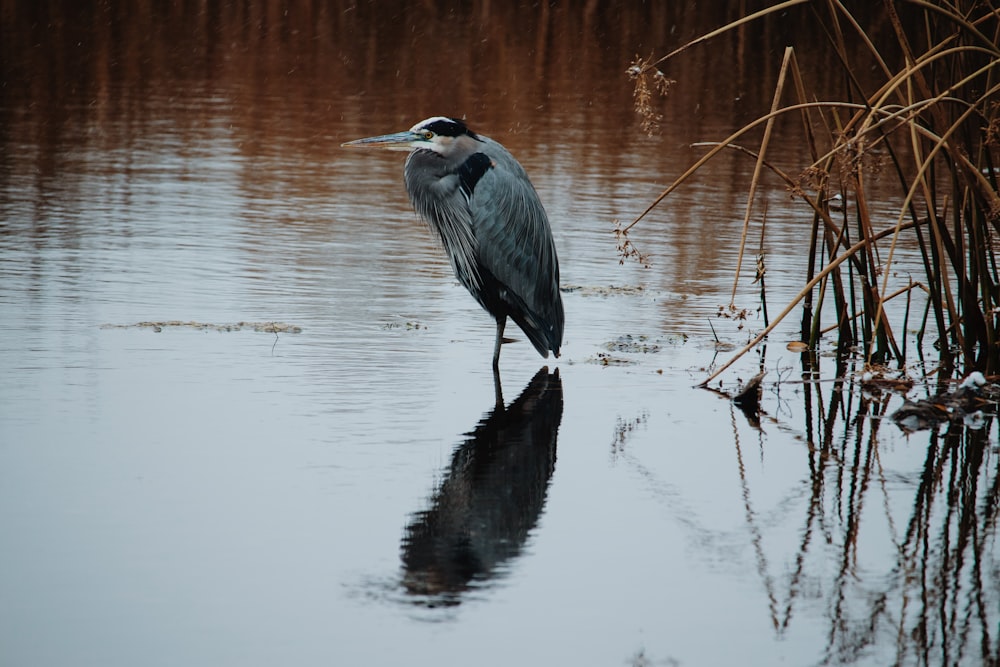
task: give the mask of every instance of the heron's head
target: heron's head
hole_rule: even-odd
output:
[[[361,147],[380,148],[390,150],[410,151],[423,149],[433,151],[445,157],[475,152],[476,144],[483,140],[468,128],[462,120],[438,116],[419,122],[407,131],[355,140],[341,145],[347,147]]]

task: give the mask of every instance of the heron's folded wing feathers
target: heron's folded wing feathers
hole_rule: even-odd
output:
[[[532,185],[521,167],[508,152],[491,141],[483,152],[492,159],[491,168],[481,175],[469,200],[473,232],[477,241],[478,260],[510,293],[506,299],[513,308],[524,307],[523,317],[529,326],[537,328],[544,338],[546,348],[558,352],[562,339],[564,315],[558,289],[559,279],[558,263],[547,216]]]

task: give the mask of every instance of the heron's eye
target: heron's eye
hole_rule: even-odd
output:
[[[425,140],[430,140],[434,137],[434,133],[432,131],[428,130],[424,130],[422,134]]]

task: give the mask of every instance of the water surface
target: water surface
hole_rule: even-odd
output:
[[[798,333],[791,321],[724,378],[729,387],[763,368],[769,371],[762,426],[756,427],[724,398],[691,388],[731,352],[714,341],[739,346],[763,326],[752,276],[741,279],[735,302],[752,313],[744,324],[715,316],[729,302],[750,162],[730,155],[672,198],[633,234],[652,266],[618,262],[612,221],[633,219],[698,153],[691,142],[718,138],[767,109],[784,39],[810,39],[801,16],[690,53],[654,137],[642,132],[624,70],[636,53],[662,52],[734,15],[729,7],[553,8],[481,2],[463,10],[422,3],[109,4],[1,2],[3,91],[0,98],[0,446],[0,662],[6,665],[541,664],[978,664],[997,654],[996,435],[994,427],[909,436],[881,418],[902,400],[847,392],[828,382],[802,384],[798,358],[783,349]],[[406,203],[400,155],[342,151],[341,141],[402,129],[438,114],[465,115],[473,128],[505,143],[526,167],[549,211],[561,261],[567,326],[562,358],[542,360],[523,338],[503,350],[501,406],[490,369],[494,324],[457,283],[433,238]],[[777,181],[765,187],[769,301],[781,305],[801,284],[800,247],[811,222]],[[795,159],[798,144],[776,148],[775,159]]]

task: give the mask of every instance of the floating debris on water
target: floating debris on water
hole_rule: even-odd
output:
[[[900,394],[904,394],[910,390],[914,384],[913,380],[905,375],[886,369],[868,367],[860,376],[860,383],[865,392],[876,393],[883,390]]]
[[[587,363],[592,363],[605,366],[625,366],[637,363],[635,360],[627,359],[613,356],[607,353],[599,352],[593,357],[587,358]]]
[[[641,353],[645,354],[652,353],[658,353],[661,349],[661,345],[644,335],[634,336],[630,334],[626,334],[606,343],[604,347],[611,352]]]
[[[616,455],[620,454],[624,451],[627,440],[640,426],[644,428],[649,418],[649,414],[648,410],[642,410],[637,417],[627,420],[618,415],[616,422],[615,430],[611,445],[612,454]]]
[[[249,322],[243,321],[235,323],[225,323],[221,324],[190,321],[169,320],[171,321],[145,321],[132,324],[115,324],[109,323],[100,325],[100,329],[129,329],[133,328],[148,329],[158,333],[165,328],[185,328],[206,331],[228,332],[246,330],[264,333],[290,333],[295,334],[303,332],[301,326],[280,322]]]
[[[984,412],[995,414],[1000,393],[1000,386],[988,383],[985,377],[979,372],[973,372],[963,380],[955,390],[942,392],[933,397],[916,401],[908,401],[891,415],[894,422],[905,432],[913,432],[936,427],[946,422],[960,422],[971,428],[981,428],[985,425]]]
[[[427,325],[417,321],[407,321],[403,322],[390,322],[383,325],[383,329],[388,330],[395,329],[418,330],[427,329]]]
[[[568,285],[560,287],[560,291],[564,293],[578,293],[584,296],[600,296],[604,297],[618,295],[637,295],[645,293],[645,287],[638,285],[632,285],[618,286],[614,285],[602,286]]]
[[[966,389],[983,387],[987,384],[987,380],[982,373],[978,371],[974,371],[967,376],[960,385],[959,389]]]

